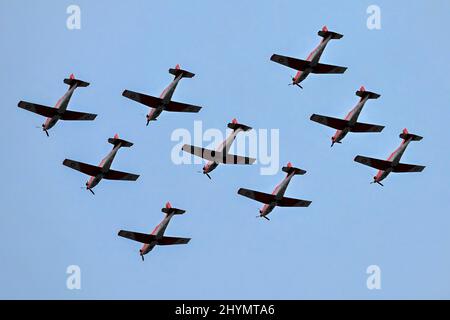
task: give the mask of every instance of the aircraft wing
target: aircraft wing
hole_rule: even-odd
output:
[[[310,66],[310,62],[308,61],[303,60],[281,55],[275,54],[273,54],[270,59],[270,60],[283,65],[299,71],[303,71]]]
[[[346,120],[330,117],[314,114],[310,117],[310,121],[311,120],[324,125],[330,127],[340,130],[342,130],[348,126],[349,122]]]
[[[155,97],[136,92],[128,90],[126,90],[121,94],[125,97],[152,108],[156,108],[162,105],[162,99]]]
[[[95,176],[99,174],[99,172],[100,174],[102,169],[99,167],[84,163],[68,159],[63,160],[63,165],[64,165],[78,171],[91,176]]]
[[[276,205],[283,207],[307,207],[313,202],[311,201],[305,200],[292,198],[284,197],[276,203],[278,204]]]
[[[41,105],[23,101],[18,102],[18,107],[36,113],[45,117],[52,117],[58,114],[58,109],[51,107]]]
[[[173,101],[170,101],[164,108],[165,111],[176,112],[188,112],[195,113],[199,112],[202,107],[194,105],[187,104]]]
[[[139,175],[129,173],[125,172],[122,172],[114,170],[110,170],[104,175],[104,179],[113,180],[118,180],[135,181],[138,179]]]
[[[97,115],[95,114],[87,113],[72,111],[67,111],[67,110],[61,115],[61,119],[64,120],[93,120],[95,119]]]
[[[372,158],[367,157],[358,155],[354,159],[354,161],[358,162],[365,165],[381,170],[385,170],[391,167],[392,163],[392,162],[389,161]]]
[[[123,230],[120,230],[118,233],[119,236],[132,240],[146,244],[149,244],[155,241],[157,241],[155,236],[153,235],[146,234],[135,232]]]
[[[404,172],[422,172],[425,167],[426,166],[415,165],[400,163],[398,165],[393,168],[393,172],[401,173]]]
[[[183,244],[187,244],[190,240],[190,238],[173,237],[163,236],[162,238],[158,239],[158,245],[170,245]]]
[[[248,157],[241,156],[229,154],[225,154],[217,151],[185,144],[182,148],[183,151],[190,153],[194,155],[210,161],[213,161],[217,163],[230,164],[253,164],[256,160],[256,159]]]
[[[361,123],[357,122],[355,125],[351,127],[350,131],[353,132],[381,132],[384,128],[384,126],[369,124],[365,123]]]
[[[317,74],[341,74],[345,72],[347,68],[347,67],[336,66],[334,65],[330,65],[318,63],[313,68],[311,72]]]
[[[239,194],[246,197],[263,203],[268,204],[276,201],[276,199],[275,195],[260,192],[248,189],[242,188],[241,187],[238,191],[238,195]]]

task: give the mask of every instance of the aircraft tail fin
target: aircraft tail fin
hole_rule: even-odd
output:
[[[232,122],[228,123],[228,128],[235,130],[240,129],[244,131],[247,131],[252,129],[251,127],[241,124],[238,123],[237,119],[233,119]]]
[[[283,167],[282,170],[283,171],[289,174],[294,173],[296,175],[302,175],[306,173],[306,171],[302,169],[294,167],[292,165],[289,161],[287,165],[288,166]]]
[[[366,91],[364,86],[361,86],[359,90],[355,92],[356,95],[362,98],[366,97],[367,95],[368,99],[378,99],[380,96],[381,95],[370,91]]]
[[[110,138],[109,137],[108,142],[114,145],[115,146],[119,144],[120,144],[121,147],[130,147],[134,144],[130,142],[119,138],[118,134],[115,134],[114,138]]]
[[[181,74],[183,78],[191,78],[195,76],[195,74],[190,72],[186,70],[181,69],[178,63],[175,68],[170,68],[168,72],[176,77],[177,77]]]
[[[413,141],[419,141],[423,139],[423,137],[418,135],[412,134],[410,134],[406,128],[405,128],[401,134],[399,136],[401,139],[406,140],[411,139]]]
[[[85,87],[89,86],[90,83],[77,79],[75,77],[72,73],[69,77],[64,79],[64,83],[70,86],[71,87],[75,85],[78,87]]]
[[[176,208],[173,208],[170,203],[171,202],[167,202],[165,207],[160,210],[167,215],[172,214],[178,215],[181,214],[185,213],[185,210],[180,209]]]
[[[331,39],[340,39],[344,36],[343,35],[335,32],[329,31],[328,30],[326,26],[325,26],[321,29],[323,30],[318,31],[318,35],[324,38],[331,37]]]

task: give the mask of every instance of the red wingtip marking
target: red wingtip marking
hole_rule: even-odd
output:
[[[172,208],[171,204],[169,203],[171,202],[167,202],[166,205],[167,210],[168,209]]]
[[[114,135],[115,140],[116,139],[120,138],[119,137],[117,133]]]
[[[291,168],[292,166],[291,162],[288,162],[287,165],[287,167]]]
[[[360,91],[366,91],[364,86],[361,86],[360,89]]]
[[[328,30],[327,26],[323,26],[322,31],[327,32]]]
[[[70,79],[75,79],[75,77],[73,73],[71,74],[70,75]]]
[[[236,118],[235,117],[232,121],[233,124],[237,124],[238,122]]]
[[[403,131],[404,134],[408,134],[408,132],[407,128],[404,128]]]
[[[180,69],[180,65],[178,63],[175,68],[178,69]]]

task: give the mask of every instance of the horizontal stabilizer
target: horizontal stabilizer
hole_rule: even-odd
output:
[[[22,101],[18,102],[18,107],[35,113],[45,117],[50,117],[50,118],[58,114],[58,109],[51,107],[41,105],[33,103]]]
[[[418,135],[412,134],[407,131],[407,129],[404,129],[402,133],[398,136],[402,139],[406,140],[419,141],[423,139],[423,137]]]
[[[122,172],[114,170],[110,170],[106,172],[103,177],[104,179],[113,180],[133,181],[136,181],[139,177],[139,175],[129,173],[125,172]]]
[[[119,145],[119,143],[121,147],[129,147],[133,146],[133,143],[125,140],[124,139],[120,139],[118,135],[117,134],[113,137],[115,138],[109,138],[108,141],[109,143],[114,145],[115,146]]]
[[[72,74],[70,78],[68,78],[64,79],[64,83],[70,86],[71,87],[75,85],[78,87],[86,87],[90,85],[90,83],[77,79],[74,78]]]
[[[348,126],[349,122],[349,121],[341,119],[325,116],[314,114],[310,117],[310,120],[335,129],[342,130]]]
[[[368,97],[368,99],[378,99],[380,96],[381,95],[370,91],[366,91],[363,86],[362,88],[361,86],[360,90],[356,91],[355,94],[361,98]]]
[[[311,72],[315,74],[341,74],[345,72],[347,68],[347,67],[336,66],[334,65],[330,65],[318,63],[312,68]]]
[[[298,168],[292,166],[290,162],[287,165],[287,166],[282,167],[282,171],[287,173],[289,174],[294,173],[296,175],[303,175],[307,172],[305,170]]]
[[[377,132],[381,132],[384,128],[384,126],[376,125],[373,124],[361,123],[358,122],[354,124],[350,129],[351,132],[357,132],[361,133],[368,132],[366,133]]]
[[[190,153],[194,155],[210,161],[213,161],[217,163],[230,164],[253,164],[256,160],[256,159],[248,157],[241,156],[229,154],[227,154],[213,150],[208,149],[185,144],[182,148],[183,151]]]
[[[424,170],[425,166],[415,165],[400,163],[393,168],[393,172],[399,173],[410,172],[421,172]]]
[[[62,164],[73,169],[81,172],[90,176],[95,176],[101,173],[102,172],[102,168],[81,162],[68,159],[65,159]]]
[[[163,208],[162,207],[161,211],[166,214],[171,214],[178,215],[183,214],[187,211],[180,209],[165,205],[167,206]]]
[[[318,35],[324,38],[330,37],[332,39],[340,39],[344,36],[343,35],[336,32],[330,31],[324,26],[322,29],[323,30],[318,31]]]
[[[247,126],[243,124],[238,123],[235,119],[232,122],[228,123],[227,127],[233,130],[237,130],[239,129],[243,131],[248,131],[252,129],[252,127]]]
[[[387,170],[387,169],[392,167],[392,162],[390,161],[383,160],[362,156],[359,155],[354,158],[354,161],[377,169],[380,170]]]
[[[195,76],[195,74],[190,72],[186,70],[181,69],[180,70],[179,65],[177,65],[176,68],[170,68],[168,72],[176,77],[177,77],[181,74],[183,78],[191,78]]]

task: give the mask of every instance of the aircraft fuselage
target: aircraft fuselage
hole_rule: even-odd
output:
[[[147,121],[152,121],[156,120],[159,115],[161,114],[164,109],[164,106],[170,102],[177,86],[182,77],[182,74],[179,75],[175,77],[175,78],[161,94],[160,97],[163,101],[161,105],[155,108],[151,108],[147,116]]]
[[[165,218],[157,225],[151,233],[151,235],[153,235],[158,239],[162,238],[169,223],[174,214],[170,213],[171,214],[167,214]],[[148,244],[144,244],[140,250],[139,251],[141,256],[146,254],[152,250],[157,244],[157,241],[153,241],[152,243]]]
[[[70,100],[73,93],[77,87],[76,83],[70,87],[67,91],[56,103],[54,108],[58,109],[58,114],[52,117],[46,118],[45,122],[42,125],[43,130],[47,131],[48,130],[52,128],[57,122],[60,118],[61,116],[66,110],[68,106]]]
[[[228,154],[230,148],[235,139],[239,132],[244,131],[240,128],[236,128],[238,129],[233,130],[231,134],[216,148],[216,151],[224,154]],[[206,165],[203,168],[203,172],[204,174],[212,172],[212,171],[220,164],[214,161],[208,161]]]
[[[352,126],[356,123],[361,112],[364,106],[368,99],[368,96],[364,96],[366,97],[362,97],[355,107],[349,112],[345,118],[345,120],[349,121],[349,126],[341,130],[337,130],[334,136],[333,137],[333,143],[339,143],[347,134],[350,130]]]
[[[266,204],[261,208],[259,212],[261,217],[267,216],[277,205],[277,200],[281,200],[283,198],[287,188],[291,180],[294,175],[294,173],[290,173],[282,180],[280,184],[276,186],[272,193],[272,195],[276,195],[276,199],[273,203]]]
[[[110,169],[112,163],[117,153],[121,146],[121,143],[116,144],[113,148],[105,158],[101,161],[99,165],[102,169],[101,173],[95,176],[91,176],[89,180],[86,182],[86,186],[89,190],[90,189],[94,188],[103,178],[104,174],[106,174]]]
[[[389,168],[385,170],[379,170],[374,178],[374,182],[379,182],[383,180],[392,172],[393,168],[394,167],[400,162],[401,158],[407,147],[412,140],[410,138],[406,140],[403,140],[400,146],[391,154],[387,160],[392,162],[391,168]]]
[[[306,61],[310,61],[311,63],[311,67],[314,67],[319,61],[322,54],[326,46],[331,39],[331,35],[327,37],[322,39],[318,46],[310,53],[306,59]],[[311,69],[307,69],[305,70],[299,70],[295,76],[293,80],[293,84],[298,84],[304,80],[311,72]]]

